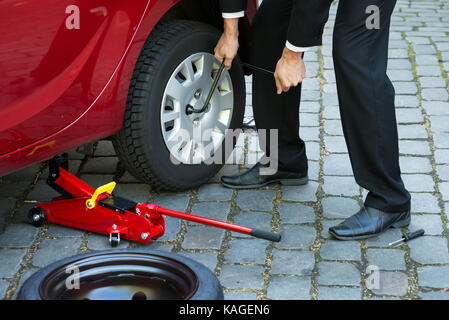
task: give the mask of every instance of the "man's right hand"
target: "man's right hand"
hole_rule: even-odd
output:
[[[225,58],[225,66],[228,71],[231,68],[233,60],[237,54],[239,46],[238,37],[238,18],[232,18],[230,19],[224,19],[224,31],[214,51],[216,59],[221,62],[223,61],[223,58]]]

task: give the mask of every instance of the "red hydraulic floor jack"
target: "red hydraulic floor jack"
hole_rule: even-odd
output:
[[[108,235],[111,246],[116,247],[122,238],[147,244],[152,240],[160,238],[165,233],[165,221],[163,215],[191,221],[237,232],[272,241],[280,242],[281,235],[253,228],[245,227],[164,208],[154,204],[141,204],[113,195],[112,192],[116,184],[115,181],[95,189],[68,172],[68,162],[66,156],[58,156],[49,161],[49,176],[47,183],[62,195],[49,202],[40,204],[31,209],[28,216],[34,226],[39,227],[48,222]]]

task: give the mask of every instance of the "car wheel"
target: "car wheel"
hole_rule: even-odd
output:
[[[174,253],[144,249],[117,249],[89,253],[66,258],[48,265],[35,273],[25,281],[18,294],[17,300],[223,300],[223,290],[216,276],[205,266],[189,258]]]
[[[245,101],[245,88],[244,73],[237,57],[231,69],[223,71],[218,85],[205,112],[191,114],[186,111],[189,104],[197,110],[201,109],[211,88],[221,63],[214,58],[213,52],[221,33],[212,26],[194,21],[176,20],[162,23],[152,32],[143,48],[135,68],[130,87],[122,130],[113,139],[115,148],[122,163],[129,172],[138,179],[160,189],[179,191],[196,187],[206,182],[216,174],[231,154],[239,132],[231,129],[240,128],[243,120]]]

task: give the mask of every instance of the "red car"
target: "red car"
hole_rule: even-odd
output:
[[[207,110],[200,114],[189,114],[185,111],[188,104],[200,110],[220,66],[213,56],[213,50],[221,33],[222,21],[217,0],[41,0],[37,1],[1,0],[0,5],[0,177],[4,175],[100,139],[111,137],[118,156],[129,172],[139,179],[156,187],[171,190],[182,190],[197,186],[214,176],[220,168],[220,164],[207,165],[209,159],[223,150],[227,129],[239,128],[243,118],[245,102],[244,70],[237,60],[230,71],[225,70]],[[241,38],[240,59],[247,60],[250,19],[257,7],[256,0],[251,0],[246,19],[240,20]],[[195,137],[195,128],[201,128],[201,136],[208,135],[207,139]]]

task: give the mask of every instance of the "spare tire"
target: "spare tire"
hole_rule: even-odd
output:
[[[143,249],[118,249],[89,253],[75,256],[58,261],[38,271],[29,278],[20,289],[17,300],[223,300],[223,293],[221,285],[215,275],[203,265],[189,258],[173,253]]]
[[[231,153],[239,133],[229,129],[240,128],[243,120],[246,94],[243,69],[237,57],[233,63],[231,70],[224,70],[207,110],[201,113],[189,114],[185,109],[189,105],[200,111],[209,92],[220,65],[212,54],[220,36],[219,30],[207,24],[195,21],[175,20],[161,23],[153,30],[143,48],[135,68],[129,91],[123,126],[120,132],[113,137],[114,146],[122,164],[136,178],[151,185],[157,189],[176,191],[186,190],[203,184],[216,175]]]

